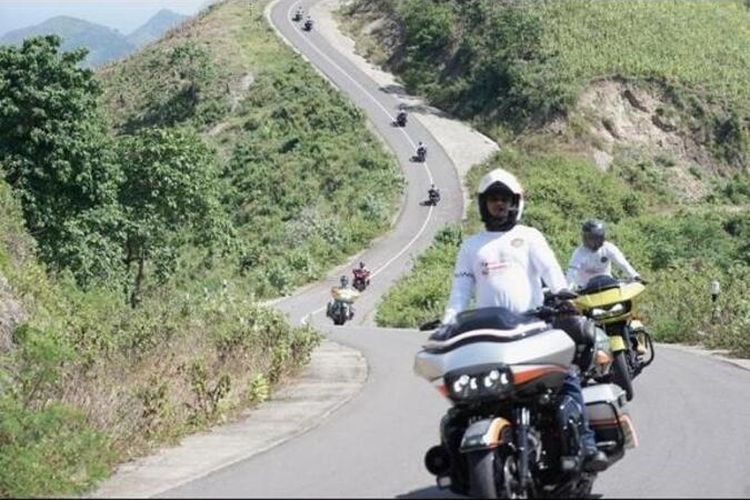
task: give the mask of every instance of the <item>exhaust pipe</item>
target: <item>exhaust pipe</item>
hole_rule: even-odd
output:
[[[436,445],[428,450],[424,458],[425,466],[430,473],[438,477],[449,475],[450,467],[450,456],[442,445]]]

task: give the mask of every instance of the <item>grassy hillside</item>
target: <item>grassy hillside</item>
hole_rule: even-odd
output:
[[[17,105],[3,107],[20,138],[26,131],[23,106],[49,107],[48,118],[57,120],[41,151],[29,143],[0,140],[0,162],[14,186],[0,182],[0,410],[0,496],[58,496],[89,491],[114,465],[214,423],[233,418],[240,410],[268,399],[276,386],[304,365],[321,338],[313,329],[291,327],[281,313],[258,305],[257,298],[279,296],[320,276],[389,227],[403,183],[395,164],[365,127],[365,118],[274,35],[261,15],[265,4],[231,0],[215,6],[140,53],[95,75],[104,90],[97,110],[91,110],[97,85],[88,83],[89,73],[75,68],[75,58],[47,54],[54,41],[27,47],[26,52],[0,51],[0,81],[7,81],[14,93],[0,91],[0,100]],[[89,226],[91,212],[79,213],[79,204],[71,203],[64,219],[29,187],[41,186],[63,200],[75,191],[49,178],[73,182],[92,174],[110,167],[106,194],[87,198],[86,210],[106,197],[106,222]],[[73,244],[61,260],[55,252],[42,252],[24,228],[39,208]],[[229,213],[223,226],[201,227],[184,223],[189,212]],[[61,82],[81,85],[70,91],[73,112],[57,97],[69,95]],[[138,300],[128,301],[125,293],[135,279],[140,286]],[[93,118],[102,112],[108,116],[108,137]],[[44,60],[45,75],[35,72],[40,65],[16,66],[31,60]],[[110,269],[87,265],[88,260],[109,263]],[[105,244],[113,257],[106,261],[100,250]],[[54,238],[45,239],[45,249],[54,247]],[[82,122],[70,123],[81,110]],[[212,194],[203,200],[195,192]]]
[[[226,188],[225,200],[234,216],[243,243],[237,259],[252,291],[259,297],[275,297],[322,275],[330,265],[363,248],[375,236],[388,227],[403,185],[395,163],[365,128],[363,115],[327,84],[302,59],[285,51],[262,16],[262,5],[229,2],[213,8],[210,13],[187,24],[135,58],[101,72],[105,88],[104,96],[116,130],[125,133],[142,126],[191,124],[203,131],[205,139],[216,146]]]
[[[610,235],[641,273],[651,280],[644,303],[644,315],[660,341],[702,342],[750,356],[750,303],[744,296],[744,284],[750,275],[748,191],[750,96],[746,82],[750,80],[749,8],[741,1],[699,2],[602,2],[571,0],[558,2],[424,1],[359,0],[345,7],[342,13],[361,50],[398,74],[411,92],[424,94],[432,103],[472,122],[503,145],[504,151],[470,173],[467,184],[473,191],[482,172],[497,167],[512,169],[522,180],[529,196],[525,221],[545,232],[563,266],[567,264],[583,219],[596,216],[610,222]],[[449,291],[448,281],[461,235],[480,229],[474,208],[464,228],[451,228],[418,262],[413,272],[386,295],[376,318],[381,325],[412,326],[441,314]],[[713,322],[707,284],[717,278],[723,286],[718,320]]]

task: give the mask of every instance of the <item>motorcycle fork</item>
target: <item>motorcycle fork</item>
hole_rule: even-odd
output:
[[[514,416],[516,432],[515,434],[517,458],[518,462],[517,467],[518,479],[518,483],[520,487],[520,492],[526,491],[529,475],[529,461],[528,438],[530,419],[530,412],[527,407],[523,406],[514,411]]]

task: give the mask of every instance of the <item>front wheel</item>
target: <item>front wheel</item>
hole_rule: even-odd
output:
[[[499,492],[497,485],[497,469],[494,450],[482,450],[469,453],[467,457],[469,468],[469,483],[471,496],[478,498],[499,498],[498,494]]]
[[[612,377],[614,382],[624,390],[628,401],[632,400],[634,394],[631,376],[627,361],[625,357],[627,351],[618,351],[614,353],[614,359],[612,367]]]

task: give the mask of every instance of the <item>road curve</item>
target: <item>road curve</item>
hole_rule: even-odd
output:
[[[374,328],[366,325],[378,298],[409,266],[411,258],[425,248],[443,223],[461,218],[461,195],[457,177],[447,157],[415,120],[405,131],[389,127],[399,99],[377,85],[333,49],[318,32],[304,33],[289,17],[297,2],[280,0],[271,11],[272,21],[281,34],[366,112],[371,122],[402,163],[409,188],[396,227],[362,255],[378,275],[357,305],[358,316],[353,325],[333,328],[319,312],[337,275],[277,304],[295,323],[307,318],[333,340],[363,352],[370,366],[367,382],[358,395],[313,430],[265,452],[163,493],[163,497],[394,497],[417,498],[453,496],[434,487],[434,479],[422,468],[423,451],[437,442],[438,423],[448,404],[425,382],[412,373],[413,356],[425,339],[425,334],[408,330]],[[656,362],[636,380],[636,395],[630,410],[640,437],[640,446],[598,479],[593,492],[606,497],[744,497],[750,496],[750,468],[745,447],[750,438],[750,372],[718,360],[659,345]],[[447,199],[432,212],[419,205],[431,177],[437,179]],[[415,141],[424,140],[430,149],[429,169],[403,161],[412,154]],[[314,0],[301,3],[307,12]]]

